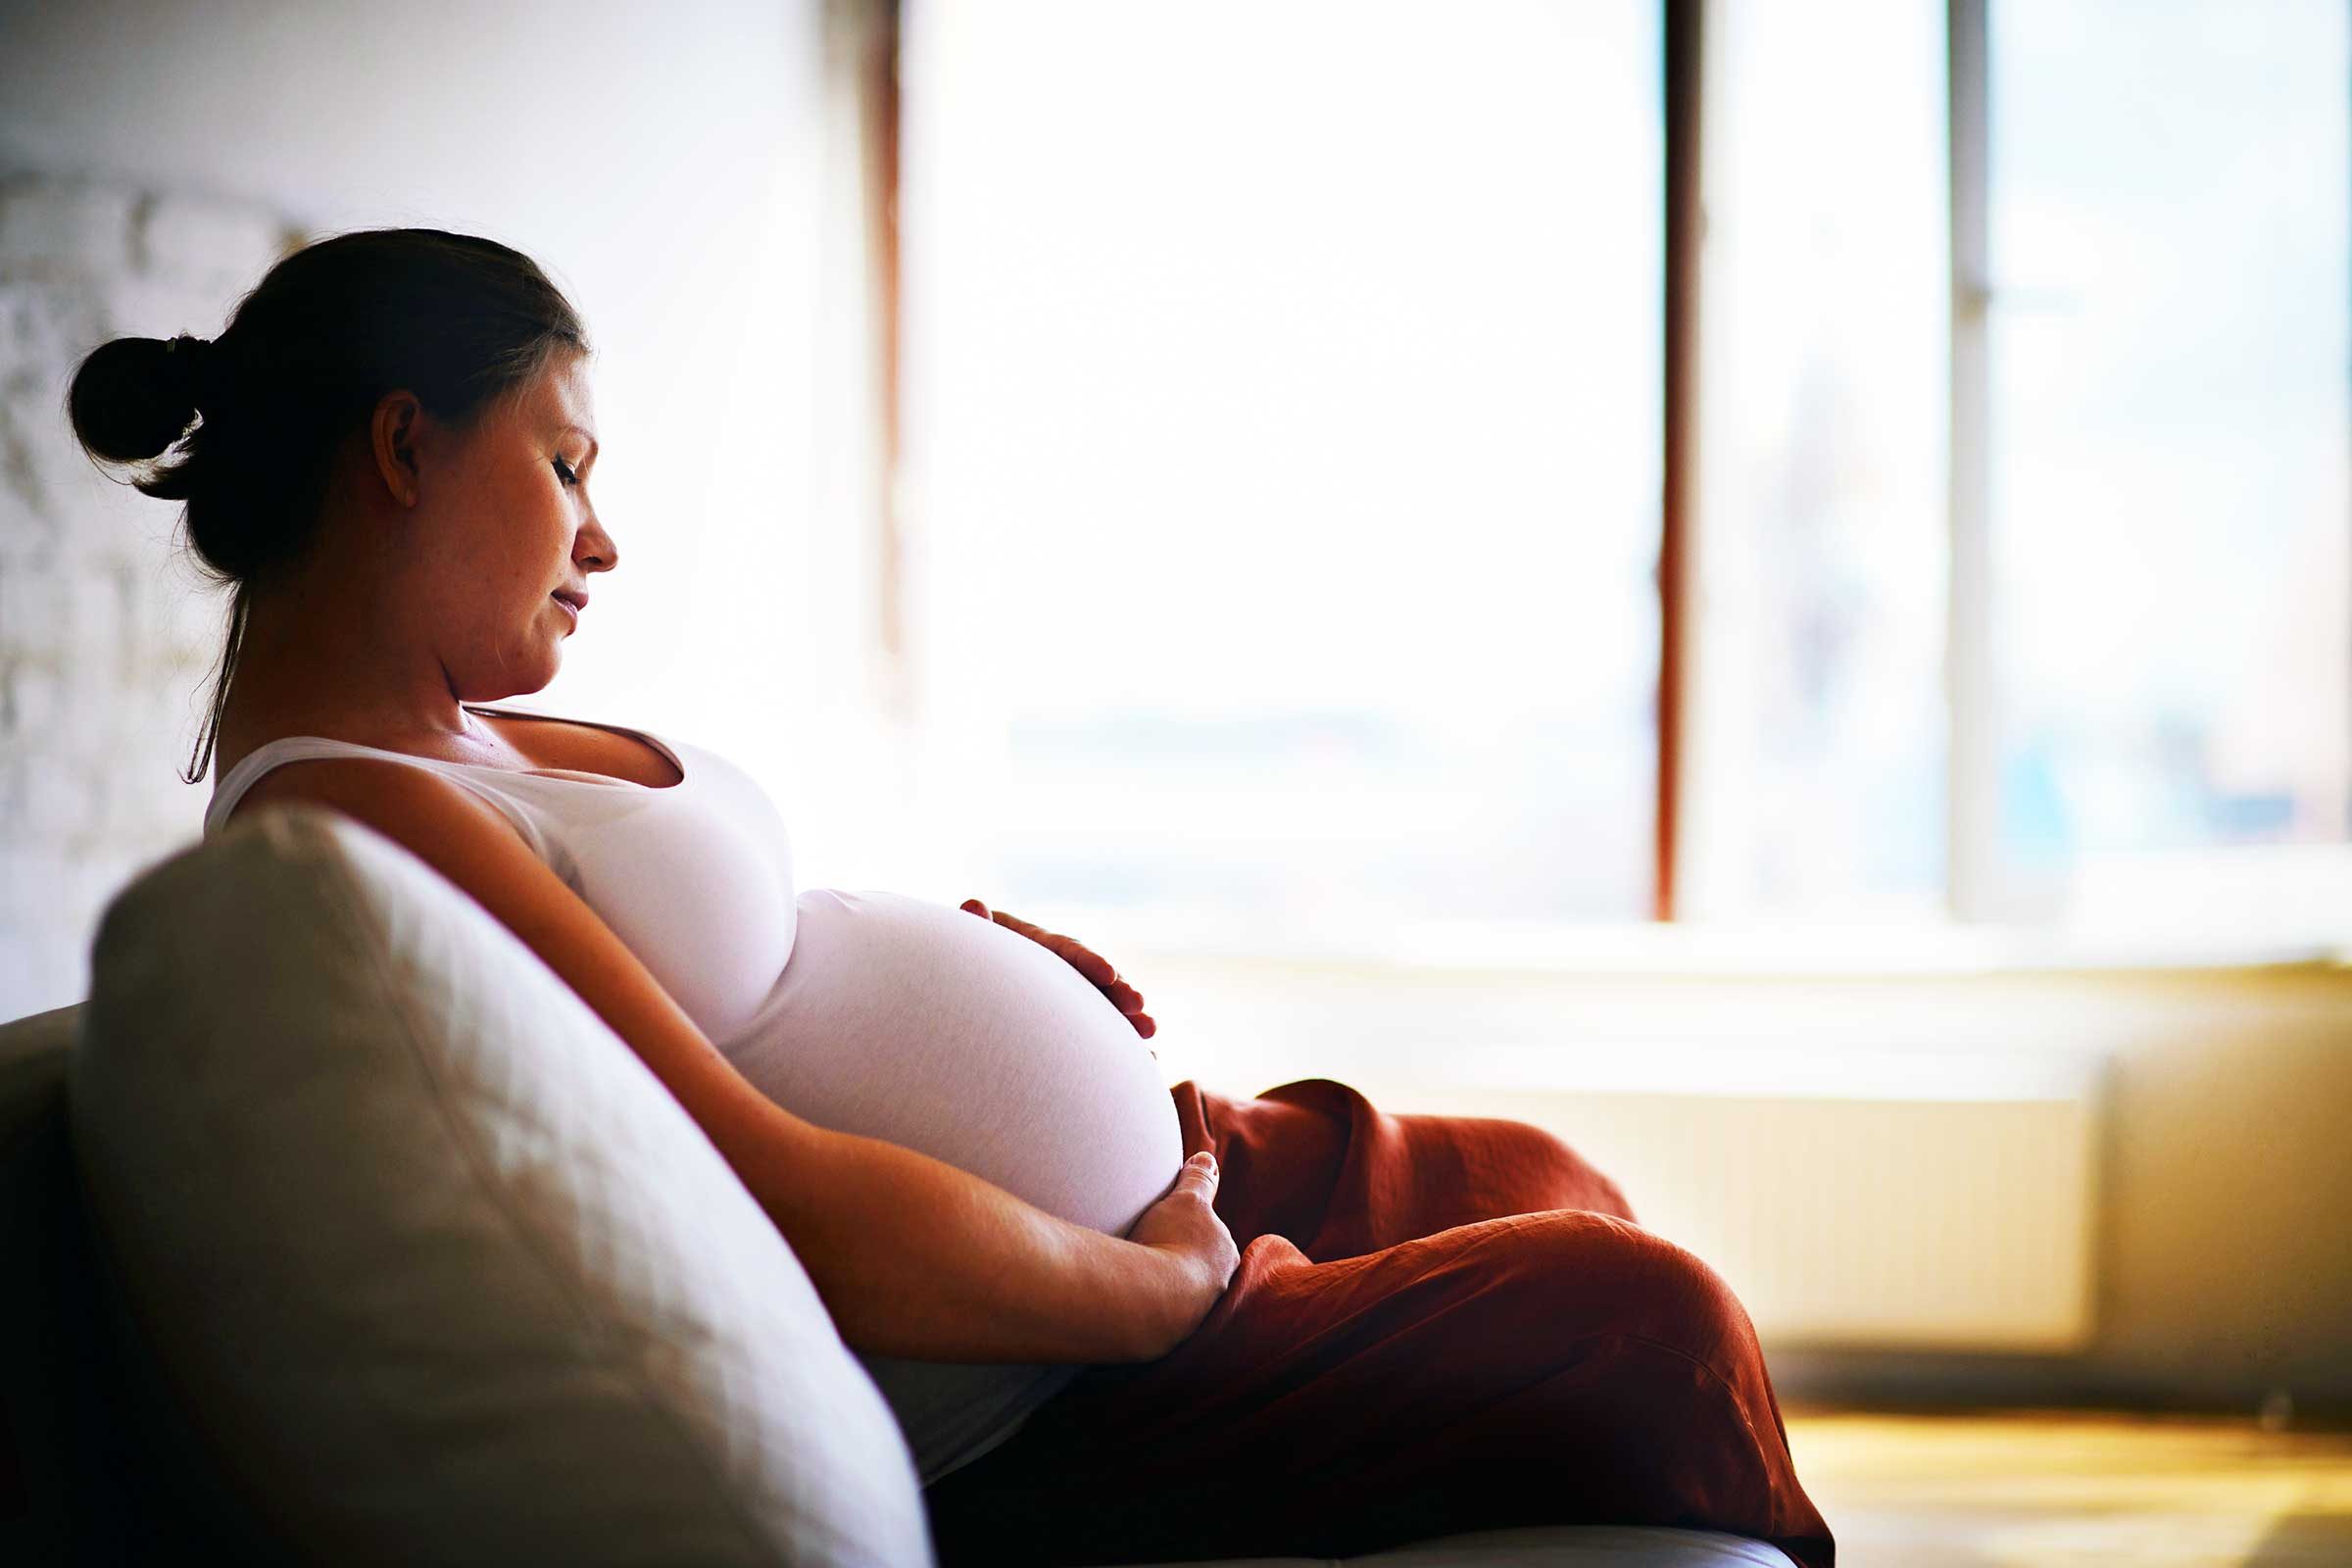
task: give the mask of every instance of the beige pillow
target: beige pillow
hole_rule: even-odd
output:
[[[780,1235],[672,1097],[569,989],[486,912],[398,845],[316,808],[265,808],[143,875],[106,911],[71,1090],[77,1157],[112,1272],[174,1407],[197,1433],[248,1518],[311,1561],[403,1563],[929,1564],[931,1551],[914,1470],[903,1435]]]

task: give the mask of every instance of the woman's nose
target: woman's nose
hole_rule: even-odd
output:
[[[617,549],[600,521],[593,521],[582,529],[575,542],[574,560],[586,571],[603,571],[612,569],[617,564]]]

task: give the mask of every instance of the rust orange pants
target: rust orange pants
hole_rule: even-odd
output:
[[[1212,1149],[1222,1168],[1215,1207],[1243,1250],[1239,1268],[1213,1311],[1178,1348],[1154,1362],[1091,1366],[1005,1443],[924,1493],[943,1568],[982,1564],[1085,1565],[1263,1555],[1348,1556],[1452,1532],[1534,1524],[1621,1523],[1718,1530],[1771,1541],[1806,1568],[1833,1568],[1833,1537],[1798,1484],[1761,1350],[1746,1314],[1726,1285],[1696,1256],[1638,1226],[1618,1187],[1549,1133],[1511,1119],[1383,1113],[1343,1083],[1310,1078],[1239,1099],[1181,1084],[1172,1090],[1189,1152]]]

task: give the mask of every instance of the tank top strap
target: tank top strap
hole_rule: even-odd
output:
[[[553,854],[550,839],[524,803],[487,784],[465,766],[360,744],[314,736],[295,736],[278,738],[255,749],[220,779],[204,816],[203,832],[208,837],[221,832],[232,809],[257,781],[273,768],[294,761],[329,758],[354,758],[402,763],[431,771],[464,788],[493,808],[517,830],[536,857],[563,874],[564,869]]]

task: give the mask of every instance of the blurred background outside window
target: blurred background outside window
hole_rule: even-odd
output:
[[[1726,5],[1709,11],[1704,59],[1696,510],[1692,545],[1692,687],[1676,912],[1696,919],[1925,920],[1944,908],[1947,725],[1943,689],[1949,328],[1945,13],[1937,0],[1808,0],[1793,6]]]
[[[1383,950],[1450,929],[1626,924],[1649,913],[1657,800],[1664,116],[1657,0],[1561,5],[1001,3],[908,7],[903,60],[906,581],[941,813],[994,898],[1186,947]],[[1809,0],[1705,7],[1695,461],[1676,912],[1701,921],[1928,930],[1948,919],[2122,921],[2253,868],[2352,901],[2352,451],[2346,7],[2334,0],[1967,5]]]
[[[1647,913],[1655,760],[1656,502],[1660,471],[1661,135],[1655,1],[1451,6],[1019,3],[912,8],[906,59],[908,441],[915,515],[934,587],[929,689],[936,720],[969,741],[951,774],[989,860],[973,873],[1010,905],[1105,905],[1189,941],[1251,928],[1348,947],[1430,917],[1622,922]]]
[[[2202,902],[2229,896],[2230,850],[2343,844],[2352,808],[2352,251],[2347,248],[2352,138],[2346,5],[2330,0],[2215,6],[2194,0],[2070,0],[2069,5],[1994,4],[1990,14],[1988,536],[1998,858],[1987,896],[1994,912],[2033,915],[2071,896],[2123,919],[2139,899]],[[2301,883],[2290,856],[2245,857],[2274,901]]]

